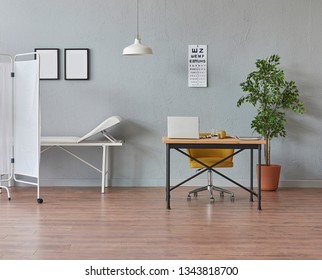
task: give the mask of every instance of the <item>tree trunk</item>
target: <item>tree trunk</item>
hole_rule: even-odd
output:
[[[270,140],[267,136],[266,138],[265,136],[266,144],[264,147],[264,154],[266,165],[269,166],[270,164]]]

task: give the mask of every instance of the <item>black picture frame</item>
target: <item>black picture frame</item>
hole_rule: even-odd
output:
[[[89,49],[87,48],[67,48],[65,49],[64,50],[64,68],[65,80],[89,80]]]
[[[60,51],[59,48],[35,48],[35,53],[36,51],[39,55],[40,69],[40,80],[59,80],[59,55]]]

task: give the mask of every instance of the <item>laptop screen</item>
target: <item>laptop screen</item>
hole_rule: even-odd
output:
[[[187,117],[169,116],[167,119],[168,134],[168,138],[184,138],[199,139],[199,117]]]

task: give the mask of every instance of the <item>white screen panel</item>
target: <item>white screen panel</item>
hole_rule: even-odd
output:
[[[39,178],[40,145],[40,126],[39,93],[39,60],[32,60],[30,61],[15,61],[15,77],[14,100],[14,147],[15,169],[15,174],[25,175]]]
[[[12,77],[11,79],[12,64],[3,62],[4,63],[0,63],[0,175],[6,175],[10,174],[10,160],[12,156]]]

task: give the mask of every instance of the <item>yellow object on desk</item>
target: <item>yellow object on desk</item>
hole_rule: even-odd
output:
[[[220,139],[224,139],[226,136],[226,131],[224,130],[218,130],[217,133],[218,138]]]

